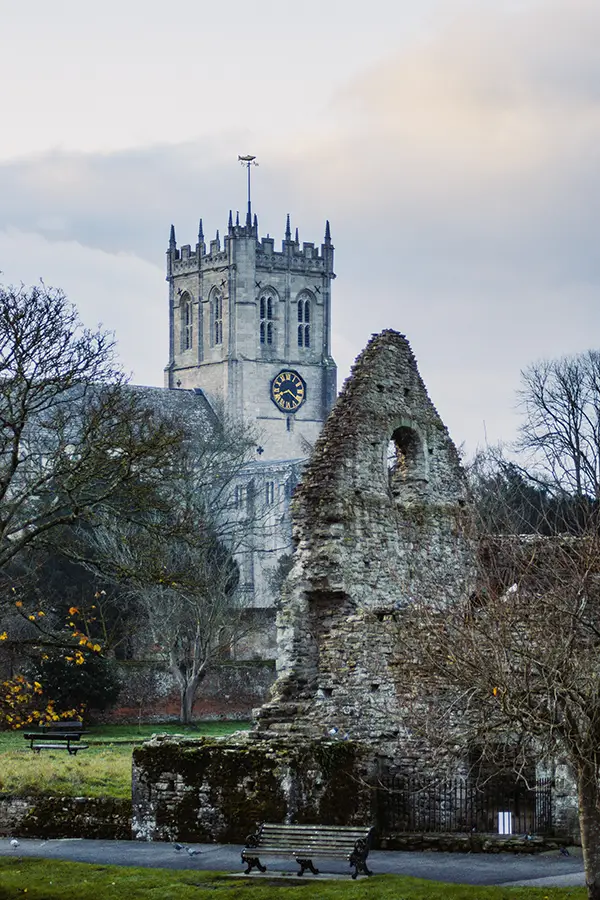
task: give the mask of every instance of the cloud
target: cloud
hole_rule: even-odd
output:
[[[168,360],[168,322],[167,307],[164,297],[164,276],[160,269],[131,254],[113,254],[83,246],[75,241],[50,241],[37,234],[10,229],[0,232],[0,280],[6,284],[36,284],[41,277],[48,286],[60,287],[77,307],[80,317],[85,325],[92,328],[99,324],[106,330],[115,331],[119,355],[128,375],[133,369],[134,382],[160,386],[163,382],[162,371]]]
[[[600,8],[593,0],[545,1],[502,10],[497,4],[472,4],[393,56],[355,77],[331,98],[327,118],[317,116],[253,148],[262,164],[253,181],[262,230],[281,238],[287,210],[301,229],[300,239],[320,241],[325,217],[332,221],[338,279],[334,287],[334,349],[343,376],[372,331],[394,326],[411,339],[432,397],[458,443],[466,439],[471,447],[487,437],[511,437],[516,425],[513,398],[520,368],[536,358],[587,349],[600,331],[600,264],[595,242],[599,227],[597,148],[600,142]],[[104,301],[118,331],[128,334],[126,364],[136,369],[149,346],[158,372],[166,359],[166,334],[147,315],[153,308],[165,324],[166,298],[162,269],[169,224],[175,221],[179,242],[196,242],[197,217],[203,214],[207,236],[225,225],[228,209],[244,208],[244,183],[231,148],[245,147],[242,127],[223,135],[180,145],[156,146],[110,154],[46,154],[0,165],[0,227],[38,233],[38,268],[52,267],[60,284],[76,277],[77,293],[99,298],[105,288],[121,298],[119,305]],[[30,260],[22,248],[13,260],[29,272]]]
[[[478,9],[355,80],[332,103],[329,130],[320,143],[298,148],[297,159],[307,186],[302,203],[336,209],[339,280],[335,290],[341,314],[333,318],[347,343],[356,346],[368,316],[370,330],[388,325],[408,334],[421,361],[433,397],[457,439],[483,440],[483,419],[489,436],[510,438],[515,428],[513,397],[519,371],[531,359],[586,349],[600,326],[597,300],[600,270],[595,244],[599,220],[597,150],[600,139],[600,59],[596,50],[600,37],[600,9],[590,2],[560,3],[548,2],[518,14]]]
[[[221,198],[219,213],[223,217],[222,204],[232,194],[231,171],[237,176],[230,150],[225,155],[222,142],[206,140],[201,143],[153,146],[113,153],[95,154],[55,151],[4,163],[0,167],[0,187],[4,200],[0,214],[0,227],[15,227],[40,233],[50,239],[75,240],[87,246],[112,252],[133,252],[155,262],[160,259],[167,245],[170,222],[184,217],[193,228],[191,240],[197,231],[197,218],[192,224],[191,215],[199,208],[198,186],[209,181],[211,186],[204,204],[209,216],[217,199]]]

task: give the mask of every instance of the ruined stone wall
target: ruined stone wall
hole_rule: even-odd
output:
[[[368,764],[364,750],[353,742],[272,740],[267,743],[254,739],[246,733],[237,735],[238,740],[184,739],[159,734],[133,753],[133,837],[139,840],[179,840],[189,842],[243,842],[259,822],[284,822],[335,824],[371,824],[373,793],[367,786]]]
[[[377,743],[384,755],[410,754],[402,721],[403,697],[393,670],[398,643],[395,614],[416,597],[444,605],[470,592],[474,574],[473,524],[465,479],[454,444],[428,396],[407,339],[393,330],[375,335],[357,361],[321,435],[295,498],[293,514],[296,554],[278,618],[279,661],[273,700],[258,712],[258,728],[265,733],[303,730],[320,735],[332,730]]]

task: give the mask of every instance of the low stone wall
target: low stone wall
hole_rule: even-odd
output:
[[[491,853],[510,852],[516,854],[533,854],[551,850],[558,850],[565,842],[551,838],[535,837],[528,840],[522,836],[505,837],[496,835],[484,834],[426,833],[421,834],[411,833],[391,833],[380,839],[379,844],[380,849],[403,851],[437,851],[475,853]]]
[[[240,735],[240,740],[176,739],[160,734],[133,752],[133,836],[139,840],[178,840],[188,842],[207,842],[242,843],[258,822],[264,821],[333,824],[369,824],[372,820],[372,793],[367,786],[368,762],[362,748],[353,742],[336,742],[325,740],[274,740],[267,742]]]
[[[47,839],[71,838],[110,839],[131,839],[131,801],[124,799],[44,796],[26,797],[16,797],[9,795],[0,795],[0,834]]]

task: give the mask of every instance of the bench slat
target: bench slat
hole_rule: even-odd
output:
[[[260,849],[260,856],[280,856],[304,858],[320,857],[348,859],[350,852],[332,851],[315,851],[314,848],[308,849],[300,849],[292,850],[280,848],[273,848],[265,847]],[[244,858],[256,856],[256,852],[251,849],[243,850]]]
[[[281,849],[285,848],[294,849],[302,847],[328,848],[351,851],[356,846],[356,841],[346,842],[334,842],[313,840],[311,841],[302,840],[280,841],[274,841],[267,839],[259,845],[262,846],[269,846]]]
[[[263,837],[269,839],[288,838],[301,840],[322,839],[332,839],[347,842],[351,842],[366,836],[366,832],[362,831],[347,835],[338,835],[328,832],[321,834],[317,832],[303,833],[294,833],[286,834],[270,832],[262,832]]]
[[[350,838],[325,835],[321,836],[308,834],[302,835],[274,835],[266,834],[262,835],[262,841],[268,841],[270,840],[279,841],[279,840],[296,842],[327,841],[347,845],[351,845],[358,839],[365,836],[364,832]]]
[[[40,744],[32,743],[31,749],[38,750],[48,750],[59,749],[59,750],[70,749],[66,743],[60,743],[54,744],[48,743]],[[88,744],[79,744],[71,748],[71,752],[75,752],[79,750],[88,748]]]
[[[354,833],[358,833],[365,834],[371,831],[371,827],[363,826],[338,826],[332,825],[326,826],[304,825],[299,825],[293,824],[289,825],[265,823],[261,826],[263,832],[272,831],[278,831],[282,833],[300,832],[314,832],[323,833],[330,831],[337,834]]]
[[[283,836],[287,837],[292,836],[302,839],[314,837],[329,837],[344,840],[354,840],[361,836],[365,836],[368,832],[365,830],[357,830],[352,832],[341,834],[337,834],[333,831],[326,831],[322,832],[314,831],[308,831],[298,832],[294,831],[286,832],[273,831],[266,829],[262,829],[261,834],[267,836]]]
[[[325,843],[340,846],[354,846],[357,840],[364,839],[366,835],[362,834],[349,840],[341,840],[325,836],[321,839],[317,836],[299,836],[283,837],[279,838],[267,835],[263,836],[261,843],[271,843],[277,845],[281,843],[293,845],[302,845],[315,843],[319,845]]]
[[[315,852],[319,851],[323,852],[336,851],[349,853],[353,851],[356,845],[356,842],[344,845],[313,842],[309,843],[305,842],[285,842],[279,843],[266,841],[265,843],[260,845],[261,849],[264,847],[280,850],[284,850],[297,851],[301,849]]]

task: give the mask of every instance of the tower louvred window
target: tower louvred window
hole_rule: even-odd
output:
[[[218,291],[214,291],[211,297],[211,344],[214,346],[222,344],[223,340],[223,300],[222,296]]]
[[[260,321],[259,330],[260,341],[261,345],[272,345],[274,342],[274,299],[273,294],[261,294],[259,302]]]
[[[298,347],[309,348],[311,344],[310,326],[311,320],[311,300],[307,295],[301,295],[297,302],[298,323]]]
[[[181,345],[183,350],[191,349],[193,346],[193,309],[190,296],[186,293],[181,297]]]

